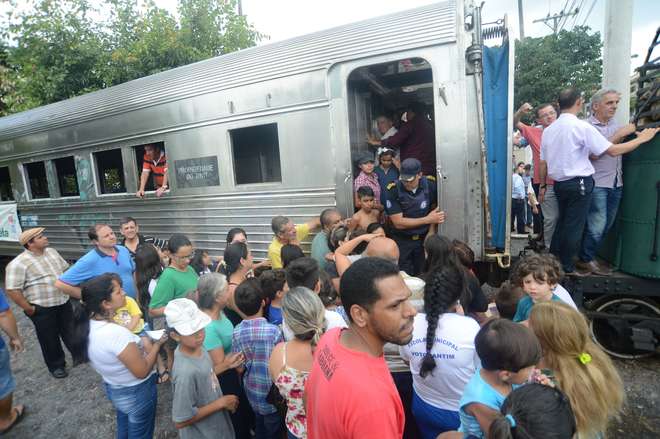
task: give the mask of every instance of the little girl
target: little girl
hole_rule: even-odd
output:
[[[569,402],[565,395],[559,390],[542,384],[533,383],[522,386],[511,392],[502,405],[501,412],[492,423],[488,435],[489,439],[525,439],[534,438],[557,439],[572,439],[576,431],[575,419]]]
[[[592,439],[604,435],[609,421],[621,411],[624,397],[624,393],[622,381],[609,357],[592,341],[586,320],[583,315],[566,304],[555,302],[537,304],[532,310],[528,324],[537,337],[543,349],[543,357],[539,366],[548,370],[545,375],[553,375],[558,386],[569,398],[576,420],[578,434],[580,439]]]
[[[467,384],[459,403],[459,414],[461,422],[460,430],[466,436],[481,438],[486,437],[484,432],[488,432],[492,421],[497,415],[505,399],[516,387],[527,382],[535,366],[541,358],[541,347],[533,332],[529,328],[504,319],[495,319],[486,323],[478,332],[475,339],[475,346],[482,365]]]

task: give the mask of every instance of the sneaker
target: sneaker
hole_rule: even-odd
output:
[[[583,274],[588,275],[586,274],[591,274],[593,270],[590,262],[585,262],[581,260],[578,259],[575,264],[576,271],[578,271]]]
[[[57,368],[51,372],[51,374],[54,378],[61,379],[65,378],[69,375],[68,374],[64,368]]]

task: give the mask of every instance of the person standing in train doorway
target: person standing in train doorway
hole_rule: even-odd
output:
[[[167,165],[166,155],[159,143],[154,144],[149,144],[144,147],[145,153],[143,159],[143,167],[140,179],[140,186],[136,194],[136,197],[143,198],[145,194],[145,188],[150,174],[152,174],[157,197],[161,197],[168,188]]]
[[[387,196],[385,210],[389,216],[393,226],[391,231],[392,237],[398,245],[400,253],[399,260],[399,268],[411,276],[416,276],[422,272],[425,257],[423,245],[425,236],[429,233],[431,227],[435,228],[445,220],[445,213],[437,208],[437,192],[436,181],[433,176],[423,176],[421,162],[414,158],[407,158],[401,164],[399,181],[390,183],[387,187]]]

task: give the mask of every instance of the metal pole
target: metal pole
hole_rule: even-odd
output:
[[[522,0],[518,0],[518,6],[519,24],[520,38],[521,40],[525,38],[524,28],[523,9]]]
[[[603,76],[602,87],[613,88],[621,92],[621,101],[614,119],[622,125],[628,123],[630,116],[630,77],[632,29],[633,0],[606,0],[603,55]]]
[[[241,16],[243,15],[242,6],[242,0],[238,0],[238,5],[237,3],[238,11],[238,15]]]

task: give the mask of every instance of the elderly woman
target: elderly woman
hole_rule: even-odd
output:
[[[204,347],[213,361],[214,371],[218,376],[221,388],[225,395],[231,394],[239,396],[239,406],[237,411],[230,415],[237,439],[250,437],[251,420],[255,419],[248,401],[240,384],[240,379],[235,368],[243,364],[244,358],[243,353],[231,353],[231,345],[234,326],[224,313],[225,308],[229,299],[229,286],[225,275],[217,273],[210,273],[201,276],[198,283],[197,292],[198,307],[211,318],[211,322],[205,329]]]

